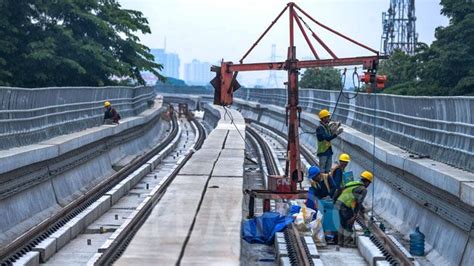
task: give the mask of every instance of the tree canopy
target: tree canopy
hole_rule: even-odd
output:
[[[443,7],[441,12],[450,19],[449,25],[445,27],[437,27],[435,34],[436,40],[429,46],[419,42],[416,54],[412,56],[405,55],[398,51],[393,54],[390,59],[381,62],[380,66],[379,73],[388,75],[388,79],[387,88],[385,92],[390,93],[416,95],[474,95],[474,4],[469,1],[447,0],[441,0]]]
[[[300,81],[299,86],[303,88],[308,88],[328,90],[341,90],[341,77],[339,71],[336,69],[327,67],[325,68],[312,68],[305,70]]]
[[[164,79],[158,72],[163,67],[154,62],[148,48],[140,43],[137,33],[150,33],[147,20],[140,11],[123,9],[116,0],[35,0],[21,1],[5,0],[0,2],[0,85],[5,86],[37,87],[46,86],[100,86],[117,84],[114,78],[130,78],[141,84],[145,84],[139,72],[147,69],[159,78]]]

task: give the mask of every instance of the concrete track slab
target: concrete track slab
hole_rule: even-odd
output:
[[[80,235],[65,246],[61,251],[61,252],[52,257],[45,263],[43,265],[81,265],[86,265],[91,256],[96,252],[103,242],[103,241],[109,237],[112,233],[105,233],[103,234],[82,234]],[[90,240],[90,244],[88,244],[88,240]]]
[[[199,160],[203,161],[210,160],[216,160],[218,155],[221,153],[221,147],[216,149],[215,148],[209,149],[202,148],[199,150],[194,154],[193,155],[190,161],[193,160]]]
[[[343,247],[338,250],[336,248],[338,247],[329,245],[324,247],[318,247],[319,254],[322,261],[324,265],[329,266],[351,265],[358,266],[363,266],[368,265],[357,249],[353,248],[345,248]]]
[[[176,263],[189,230],[205,185],[208,178],[207,176],[190,176],[178,175],[169,187],[163,197],[153,210],[149,217],[135,236],[121,257],[116,263],[116,265],[173,265]]]
[[[85,231],[85,233],[96,233],[100,232],[100,227],[104,228],[107,232],[112,232],[118,228],[123,222],[123,220],[126,220],[132,212],[134,210],[120,209],[114,209],[113,212],[108,212],[103,215],[91,224],[89,225]]]
[[[233,177],[242,178],[243,176],[243,169],[244,159],[243,157],[241,158],[219,158],[216,164],[212,173],[213,178],[214,177]]]
[[[226,148],[222,150],[219,158],[230,158],[241,159],[245,158],[245,150],[243,149],[228,149]]]
[[[182,265],[199,264],[209,264],[210,262],[217,265],[238,265],[240,257],[240,233],[242,215],[240,207],[242,204],[242,179],[228,178],[225,177],[221,178],[213,177],[210,181],[200,210],[197,216],[195,225],[189,241],[186,247],[182,261]]]

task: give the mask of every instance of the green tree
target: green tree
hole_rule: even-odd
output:
[[[436,39],[430,47],[419,53],[416,57],[419,64],[418,74],[424,85],[435,87],[438,92],[443,95],[474,95],[474,4],[470,1],[448,0],[441,0],[443,7],[441,13],[449,17],[450,21],[449,26],[437,28],[435,34]]]
[[[388,79],[386,83],[386,88],[415,80],[416,76],[416,69],[415,65],[416,63],[414,58],[406,54],[400,50],[395,50],[389,59],[383,60],[380,63],[378,69],[378,74],[387,75]]]
[[[436,40],[429,46],[423,43],[418,44],[415,56],[409,56],[397,51],[390,58],[380,63],[379,73],[388,75],[388,79],[386,93],[414,95],[474,95],[474,4],[470,1],[448,0],[442,0],[441,3],[443,7],[441,12],[450,19],[449,25],[445,27],[437,27],[435,34]]]
[[[123,9],[116,0],[39,0],[19,1],[5,0],[0,2],[0,85],[29,87],[52,86],[97,86],[118,84],[113,77],[126,77],[144,84],[140,71],[146,70],[151,72],[161,79],[163,78],[158,71],[163,67],[153,62],[153,57],[146,46],[139,43],[138,33],[150,33],[147,20],[141,12]]]
[[[303,74],[299,84],[300,88],[308,88],[330,90],[341,90],[341,76],[338,70],[330,67],[325,68],[311,68],[306,70]]]

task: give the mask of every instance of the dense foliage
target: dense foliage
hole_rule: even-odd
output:
[[[389,76],[389,82],[385,93],[391,93],[413,95],[474,95],[474,3],[470,1],[448,0],[442,0],[442,14],[446,15],[450,20],[449,26],[444,27],[440,27],[436,29],[435,35],[436,39],[431,46],[420,43],[416,54],[411,57],[399,52],[394,53],[391,58],[381,63],[379,73],[386,74]]]
[[[330,90],[340,90],[341,86],[341,78],[340,74],[338,70],[333,68],[313,68],[305,70],[302,76],[298,87],[304,88],[308,88]]]
[[[138,32],[145,33],[150,33],[147,20],[141,12],[123,9],[116,0],[1,0],[0,5],[0,86],[40,87],[45,86],[97,86],[119,84],[116,80],[131,79],[144,84],[140,71],[145,70],[149,71],[161,79],[161,75],[157,72],[162,66],[153,62],[153,57],[146,46],[139,43]]]

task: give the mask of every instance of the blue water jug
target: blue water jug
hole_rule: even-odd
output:
[[[424,256],[424,247],[425,235],[419,231],[419,227],[417,226],[414,232],[409,235],[410,239],[410,253],[415,256]]]

